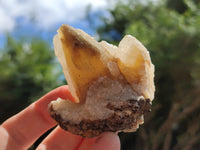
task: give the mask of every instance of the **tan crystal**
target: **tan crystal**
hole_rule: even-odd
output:
[[[84,103],[86,98],[87,91],[93,81],[96,81],[99,77],[104,76],[117,80],[121,77],[129,83],[134,91],[140,96],[142,96],[146,99],[150,99],[152,101],[154,97],[154,93],[155,89],[154,84],[154,66],[151,61],[149,53],[143,45],[135,38],[129,35],[125,36],[120,42],[118,47],[111,45],[104,41],[98,42],[93,38],[79,29],[75,29],[70,26],[66,25],[62,25],[59,29],[57,34],[54,38],[54,44],[55,52],[63,68],[64,73],[69,86],[70,91],[75,98],[77,103]]]

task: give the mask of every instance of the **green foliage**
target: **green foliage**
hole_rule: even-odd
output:
[[[0,83],[0,122],[1,122],[10,116],[21,110],[30,103],[35,100],[41,96],[45,93],[60,85],[62,81],[59,80],[59,76],[61,75],[61,68],[58,68],[58,64],[55,60],[55,56],[52,49],[50,48],[49,44],[39,39],[33,38],[31,42],[27,40],[22,40],[17,41],[9,36],[7,38],[7,42],[4,48],[0,53],[0,76],[1,74]]]
[[[156,92],[155,99],[153,103],[152,112],[146,116],[144,125],[136,133],[128,134],[121,134],[122,148],[127,150],[132,149],[151,149],[155,150],[160,149],[199,149],[200,146],[198,142],[200,139],[200,123],[199,119],[200,115],[200,97],[199,93],[200,85],[199,79],[200,75],[200,27],[200,3],[197,1],[187,0],[183,1],[177,0],[177,6],[171,8],[171,0],[167,0],[165,4],[160,1],[156,2],[158,3],[131,1],[124,3],[120,0],[110,12],[113,18],[111,21],[106,21],[106,25],[99,29],[99,33],[102,38],[106,37],[106,39],[113,43],[118,43],[119,41],[109,33],[114,30],[122,36],[126,34],[130,34],[134,36],[142,42],[150,52],[152,60],[156,69],[155,74]]]

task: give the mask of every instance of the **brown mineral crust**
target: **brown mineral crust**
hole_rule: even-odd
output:
[[[137,128],[138,122],[142,115],[151,110],[151,104],[149,99],[144,100],[146,99],[135,100],[131,99],[133,100],[128,100],[123,102],[123,105],[117,106],[116,107],[114,103],[109,102],[106,106],[108,109],[115,111],[114,112],[113,114],[108,116],[108,118],[96,120],[92,120],[86,119],[88,120],[82,120],[79,124],[70,122],[70,120],[67,121],[62,119],[60,115],[55,112],[52,107],[50,107],[51,115],[59,124],[63,129],[72,133],[78,135],[89,138],[95,137],[101,134],[101,133],[109,131],[114,132],[130,129]]]

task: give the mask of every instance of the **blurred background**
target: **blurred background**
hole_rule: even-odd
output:
[[[54,0],[37,0],[33,1],[27,0],[0,0],[0,123],[1,123],[24,108],[47,92],[61,85],[67,84],[62,73],[62,69],[57,59],[54,54],[52,40],[56,32],[60,25],[66,23],[76,28],[80,28],[98,40],[105,40],[116,45],[125,34],[131,34],[140,40],[150,52],[152,60],[156,67],[155,76],[156,92],[152,107],[152,111],[145,116],[145,124],[141,125],[137,132],[133,133],[119,133],[122,145],[121,150],[200,150],[200,43],[200,0],[83,0],[62,0],[58,1]],[[35,149],[35,148],[45,135],[44,134],[30,149]]]

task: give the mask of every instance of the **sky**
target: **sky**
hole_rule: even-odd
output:
[[[52,43],[53,36],[56,34],[56,30],[63,24],[68,24],[76,28],[79,28],[83,30],[87,33],[99,39],[95,31],[96,27],[103,23],[99,16],[103,16],[109,19],[113,19],[107,10],[112,8],[117,0],[0,0],[0,49],[2,49],[6,41],[6,35],[8,34],[15,38],[24,37],[30,37],[30,38],[34,36],[39,37]],[[90,21],[86,18],[86,12],[89,7],[89,13]],[[154,2],[159,1],[157,0],[149,0]],[[144,2],[148,0],[140,0]],[[127,0],[123,0],[124,3]],[[92,26],[90,25],[92,21]]]
[[[95,30],[91,27],[89,22],[85,19],[86,13],[87,8],[90,8],[90,17],[92,17],[94,25],[98,25],[102,22],[96,18],[99,15],[104,15],[105,17],[109,17],[109,13],[105,10],[108,8],[108,0],[0,0],[0,47],[4,46],[6,34],[9,33],[12,37],[23,36],[28,36],[32,35],[35,36],[39,36],[47,40],[51,40],[56,33],[56,31],[61,25],[66,23],[74,27],[79,28],[91,35],[95,35]]]

